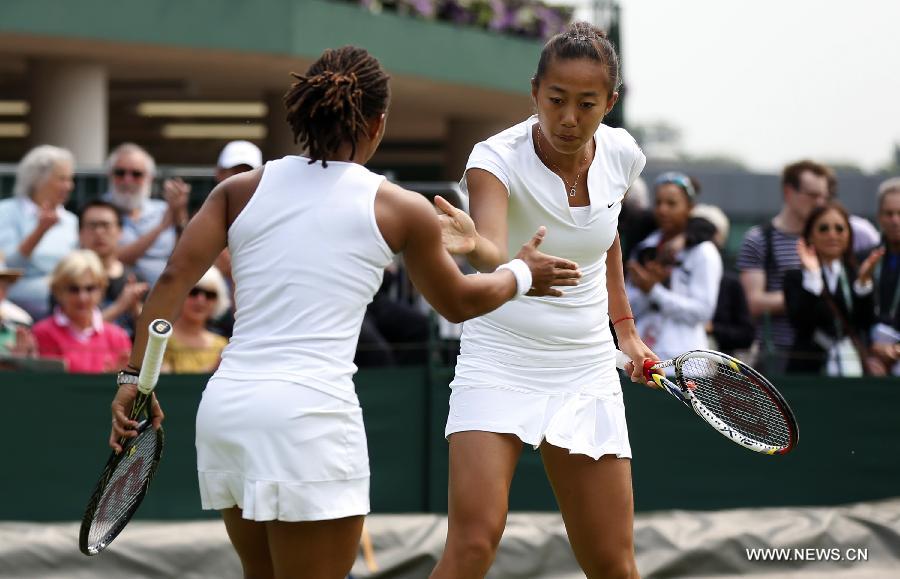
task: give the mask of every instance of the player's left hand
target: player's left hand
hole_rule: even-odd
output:
[[[441,196],[435,196],[434,203],[439,212],[439,220],[441,228],[442,241],[445,248],[450,254],[467,254],[473,251],[476,245],[477,235],[474,223],[469,215],[460,209],[456,208]]]

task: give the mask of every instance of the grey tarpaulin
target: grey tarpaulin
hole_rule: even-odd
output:
[[[724,577],[870,579],[900,577],[900,498],[891,500],[837,507],[746,509],[711,512],[673,511],[638,515],[635,522],[635,538],[638,567],[644,577]],[[0,578],[89,579],[129,577],[202,579],[241,578],[239,563],[228,542],[222,523],[215,521],[170,523],[133,522],[107,551],[95,557],[85,557],[77,551],[77,523],[0,523]],[[512,513],[489,578],[582,578],[566,541],[564,527],[557,513]],[[354,577],[411,579],[426,578],[443,546],[447,519],[438,515],[372,515],[367,522],[380,571],[371,574],[360,557],[354,568]],[[845,558],[848,549],[866,549],[868,561],[749,561],[745,549],[766,547],[808,549],[836,550]]]

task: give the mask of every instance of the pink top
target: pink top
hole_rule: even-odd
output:
[[[41,357],[63,359],[68,371],[74,373],[99,373],[115,371],[126,363],[132,344],[126,332],[118,326],[103,321],[99,310],[95,311],[92,327],[82,331],[71,327],[70,321],[58,308],[52,316],[38,322],[33,326],[32,331]]]

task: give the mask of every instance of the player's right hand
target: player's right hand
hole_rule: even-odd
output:
[[[515,258],[522,259],[529,267],[532,274],[532,288],[526,295],[533,296],[546,296],[559,297],[565,294],[556,287],[560,286],[577,286],[582,275],[578,265],[574,262],[537,251],[546,234],[546,227],[541,226],[529,242],[523,245]]]

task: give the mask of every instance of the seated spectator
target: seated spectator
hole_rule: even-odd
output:
[[[155,161],[146,150],[133,143],[125,143],[116,148],[110,155],[107,164],[108,168],[109,190],[102,198],[116,207],[122,213],[123,221],[121,245],[119,249],[119,259],[125,264],[134,266],[138,277],[153,285],[163,270],[179,236],[188,220],[188,204],[190,187],[180,179],[167,179],[163,185],[165,201],[150,198],[152,185],[156,170]]]
[[[18,165],[13,198],[0,201],[0,249],[10,266],[24,270],[22,278],[9,289],[8,298],[25,310],[34,319],[46,318],[50,309],[50,273],[62,258],[77,247],[77,217],[63,207],[73,188],[74,159],[68,150],[43,144],[29,151]]]
[[[733,355],[739,350],[745,350],[751,347],[755,336],[755,326],[751,317],[744,292],[737,272],[724,269],[719,290],[715,313],[711,322],[707,327],[707,332],[711,337],[710,348]],[[728,218],[722,210],[715,206],[702,204],[697,204],[692,211],[692,216],[688,226],[688,238],[692,237],[698,242],[707,238],[702,232],[691,232],[692,224],[705,219],[714,228],[708,232],[713,242],[721,253],[726,245],[730,224]]]
[[[25,311],[6,299],[9,287],[21,277],[23,271],[7,268],[4,261],[0,258],[0,356],[19,356],[26,357],[36,354],[36,347],[29,328],[32,323],[32,318]]]
[[[880,236],[878,231],[873,224],[861,216],[850,214],[849,219],[853,242],[853,253],[857,255],[864,253],[866,254],[880,244]],[[825,166],[828,183],[829,200],[834,201],[838,200],[838,180],[837,175],[832,168]]]
[[[131,341],[123,329],[103,320],[99,305],[107,284],[106,273],[100,260],[91,250],[77,250],[60,260],[53,272],[51,282],[52,293],[58,305],[50,317],[36,323],[33,330],[40,357],[62,359],[70,373],[98,373],[115,371],[126,364],[131,348]]]
[[[687,228],[696,193],[693,182],[684,174],[672,172],[661,175],[654,184],[656,198],[654,212],[658,229],[638,245],[627,265],[626,289],[638,330],[643,341],[662,358],[674,357],[688,350],[709,347],[705,327],[714,315],[723,267],[719,252],[711,241],[686,240]]]
[[[123,264],[117,257],[117,250],[121,236],[121,216],[115,206],[107,202],[97,200],[87,203],[81,210],[79,216],[79,237],[81,248],[93,251],[100,259],[107,274],[108,282],[106,292],[101,302],[101,310],[105,321],[115,323],[127,331],[131,337],[134,333],[134,323],[139,315],[143,298],[148,289],[148,284],[139,281],[132,268]]]
[[[874,320],[873,285],[872,274],[882,251],[873,252],[859,267],[852,252],[852,233],[847,212],[839,203],[831,202],[812,210],[806,222],[796,249],[803,268],[786,271],[784,279],[784,291],[787,314],[794,328],[796,338],[786,370],[790,373],[824,373],[831,376],[863,376],[866,357],[865,341]]]
[[[873,295],[875,308],[876,322],[871,333],[872,342],[870,356],[873,373],[900,376],[900,176],[887,180],[878,187],[878,222],[881,229],[884,253],[873,274],[875,286]]]
[[[173,332],[164,355],[163,371],[173,373],[211,373],[218,367],[222,351],[228,343],[227,339],[208,330],[207,326],[213,318],[220,316],[230,308],[230,300],[225,282],[220,272],[214,267],[207,271],[190,291],[182,306],[180,314],[174,323]]]

